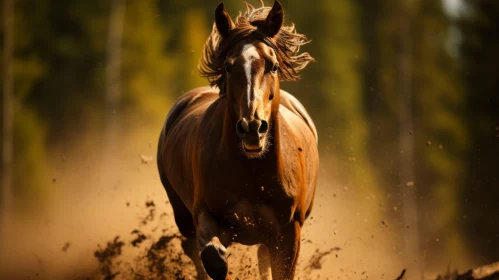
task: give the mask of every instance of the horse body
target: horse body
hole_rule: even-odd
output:
[[[180,98],[169,112],[160,136],[158,147],[158,167],[161,180],[169,197],[180,232],[187,238],[183,245],[186,252],[194,261],[200,279],[206,277],[204,270],[215,280],[226,279],[228,272],[226,249],[233,241],[246,245],[263,244],[259,249],[260,271],[271,263],[273,280],[291,279],[294,274],[300,246],[300,234],[301,228],[313,205],[319,160],[317,148],[317,133],[311,118],[298,100],[288,93],[280,89],[275,64],[282,61],[275,44],[273,49],[256,38],[246,36],[237,40],[226,55],[214,57],[229,61],[231,69],[226,71],[227,84],[217,84],[223,91],[209,87],[198,88],[190,91]],[[216,13],[218,31],[227,38],[230,30],[237,29],[221,4]],[[276,30],[270,37],[275,36],[282,25],[282,8],[277,0],[268,17],[268,30]],[[277,28],[272,25],[275,18],[280,18]],[[248,31],[256,31],[255,27],[247,25]],[[284,38],[292,38],[293,34]]]
[[[260,233],[270,233],[277,228],[284,226],[296,219],[302,225],[306,213],[310,211],[316,182],[318,160],[316,132],[311,119],[298,101],[288,93],[281,91],[281,106],[272,133],[276,133],[277,124],[279,135],[275,135],[267,154],[261,159],[249,159],[242,154],[236,142],[237,136],[232,126],[224,132],[224,122],[231,123],[226,108],[227,98],[219,98],[219,93],[207,87],[192,90],[179,99],[172,109],[165,123],[158,152],[158,158],[162,157],[164,171],[163,176],[173,188],[190,213],[195,213],[200,207],[206,207],[221,225],[229,239],[223,243],[237,242],[247,245],[263,243]]]

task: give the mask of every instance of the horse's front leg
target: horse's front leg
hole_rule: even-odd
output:
[[[200,254],[203,265],[206,272],[213,280],[223,280],[230,279],[228,276],[228,265],[226,253],[226,248],[219,239],[220,233],[219,226],[211,214],[207,211],[203,209],[199,213],[197,217],[198,218],[196,228],[196,236],[200,250]]]
[[[272,280],[290,280],[294,278],[300,247],[300,237],[301,227],[298,221],[293,221],[292,223],[286,226],[280,234],[278,234],[269,247],[269,251],[271,256],[271,262]]]

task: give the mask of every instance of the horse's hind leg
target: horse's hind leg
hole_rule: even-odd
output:
[[[193,221],[192,215],[175,191],[162,171],[163,166],[162,159],[159,155],[158,158],[158,165],[161,181],[166,191],[173,210],[175,220],[180,232],[186,239],[182,241],[182,247],[185,253],[194,263],[197,273],[197,277],[199,280],[203,280],[207,279],[207,276],[202,265],[197,245],[195,228]]]
[[[164,185],[166,190],[171,204],[173,209],[175,220],[181,234],[186,238],[182,242],[182,247],[185,253],[194,263],[197,274],[197,280],[203,280],[208,279],[207,275],[203,267],[199,253],[199,250],[197,245],[195,229],[193,222],[192,215],[188,210],[170,185],[168,183]]]
[[[300,248],[300,237],[301,227],[298,221],[295,221],[286,226],[283,230],[271,244],[269,248],[271,259],[272,280],[285,280],[294,279],[295,272]]]
[[[182,241],[182,247],[185,253],[194,263],[197,274],[197,280],[203,280],[208,279],[207,275],[203,267],[199,253],[199,250],[197,245],[195,229],[193,222],[192,215],[185,206],[178,196],[170,186],[166,184],[164,184],[166,190],[171,204],[173,209],[175,220],[180,232],[186,239]]]
[[[262,280],[267,280],[271,279],[270,276],[270,261],[271,263],[270,255],[269,251],[266,245],[260,243],[257,254],[258,258],[258,263],[260,276]]]
[[[180,232],[184,237],[189,238],[195,238],[195,228],[193,223],[193,219],[192,215],[170,183],[164,171],[165,167],[162,155],[158,152],[157,163],[160,180],[165,189],[169,199],[171,205],[173,210],[175,221],[178,227]],[[161,135],[158,146],[158,151],[161,151],[161,146],[163,139]]]

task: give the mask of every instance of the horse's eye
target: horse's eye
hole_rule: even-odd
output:
[[[272,68],[272,70],[271,70],[274,75],[278,70],[279,66],[279,64],[278,63],[275,63]]]
[[[270,102],[272,99],[273,101],[274,95],[272,92],[269,97]]]
[[[225,72],[230,73],[231,69],[231,64],[227,62],[224,64],[224,68]]]

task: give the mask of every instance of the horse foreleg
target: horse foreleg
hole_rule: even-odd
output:
[[[300,238],[301,226],[296,220],[294,222],[285,227],[281,233],[276,238],[269,247],[271,260],[272,280],[290,280],[294,278],[300,247]]]
[[[224,280],[228,279],[228,264],[226,254],[226,247],[221,242],[219,238],[219,228],[214,218],[207,211],[203,210],[199,213],[196,228],[196,235],[199,247],[201,251],[200,256],[206,273],[214,280]]]
[[[259,273],[260,273],[261,280],[267,280],[271,279],[270,276],[270,262],[271,262],[270,258],[270,254],[268,249],[266,245],[262,244],[260,244],[257,252],[258,258]]]
[[[182,247],[185,253],[192,261],[194,263],[197,274],[197,279],[200,280],[207,280],[208,276],[205,271],[201,261],[200,254],[197,244],[197,242],[195,238],[188,238],[183,240],[182,241]]]

